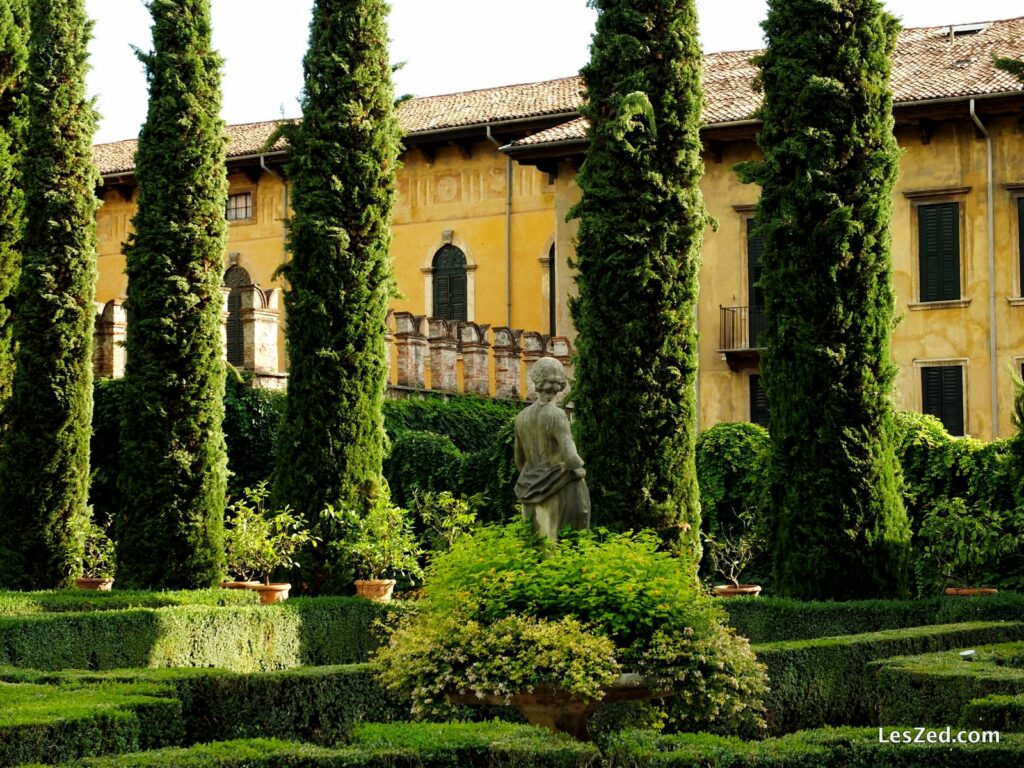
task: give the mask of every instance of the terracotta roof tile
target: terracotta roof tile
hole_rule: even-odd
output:
[[[988,23],[981,31],[949,40],[949,27],[914,28],[902,31],[894,58],[893,77],[894,100],[897,105],[920,101],[1021,91],[1021,85],[1010,75],[994,67],[993,56],[1024,58],[1024,17]],[[536,83],[521,84],[446,95],[410,99],[399,106],[398,114],[403,131],[408,135],[501,121],[570,113],[578,109],[582,101],[582,80],[577,76]],[[757,51],[710,53],[705,59],[705,92],[704,123],[710,125],[753,119],[761,97],[751,88],[756,69],[751,60]],[[281,121],[229,126],[229,158],[261,152],[264,142]],[[137,142],[133,140],[95,146],[93,154],[103,175],[131,172]],[[585,138],[586,121],[576,118],[516,142],[512,146],[528,146],[551,141],[571,141]],[[273,149],[284,149],[280,140]]]

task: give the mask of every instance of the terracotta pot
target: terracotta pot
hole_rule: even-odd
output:
[[[231,589],[251,589],[256,586],[260,585],[260,581],[222,581],[219,586],[222,588]]]
[[[953,596],[968,597],[994,595],[998,593],[998,589],[992,588],[957,588],[952,587],[944,589],[944,594],[948,596]]]
[[[713,587],[713,591],[716,596],[723,597],[752,596],[758,596],[762,588],[760,585],[745,584],[735,585],[718,585]]]
[[[85,590],[96,591],[104,591],[108,592],[112,590],[112,586],[114,582],[114,578],[78,578],[75,583],[77,588]]]
[[[395,579],[388,579],[386,580],[355,580],[355,584],[357,595],[366,599],[382,602],[391,602],[393,589],[396,583]]]
[[[260,593],[261,603],[264,605],[269,605],[285,601],[288,597],[291,587],[291,583],[275,583],[267,584],[257,583],[247,588]]]

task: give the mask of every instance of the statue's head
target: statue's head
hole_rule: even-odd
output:
[[[552,357],[543,357],[534,364],[530,374],[530,378],[534,385],[536,391],[540,394],[547,394],[556,395],[566,387],[566,376],[563,364],[558,360]]]

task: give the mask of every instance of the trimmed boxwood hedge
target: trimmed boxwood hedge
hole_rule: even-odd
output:
[[[767,668],[770,690],[766,698],[769,731],[776,734],[829,725],[867,725],[876,722],[876,691],[868,668],[869,662],[892,657],[1024,639],[1024,623],[1010,622],[974,623],[888,630],[874,633],[756,645],[754,649],[756,656]]]
[[[239,672],[261,671],[296,667],[363,662],[384,639],[379,620],[398,615],[404,608],[402,604],[382,605],[357,598],[341,597],[333,598],[297,598],[277,606],[219,606],[191,605],[125,610],[54,613],[0,617],[0,665],[49,669],[112,669],[130,667],[219,667]]]
[[[871,600],[838,602],[822,601],[802,601],[783,598],[769,598],[724,600],[721,604],[728,612],[730,625],[753,643],[763,643],[864,633],[897,628],[976,621],[1019,620],[1024,614],[1024,595],[1008,593],[977,599],[939,597],[915,600]]]
[[[961,710],[960,723],[963,727],[993,729],[1002,732],[1024,732],[1024,694],[1011,695],[994,694],[967,702]]]
[[[980,715],[995,708],[993,704],[975,706],[968,716],[967,709],[972,701],[994,694],[1024,695],[1024,669],[1000,663],[1000,651],[1021,652],[1023,645],[1016,643],[1008,646],[978,647],[973,661],[965,662],[956,652],[934,653],[890,659],[870,664],[870,672],[874,677],[878,707],[878,723],[948,724],[971,721],[986,728],[997,728]],[[1002,710],[1016,717],[1019,725],[1022,710],[1001,701]]]
[[[610,768],[634,768],[652,766],[671,766],[679,768],[1017,768],[1024,763],[1024,736],[1017,734],[1003,734],[998,744],[880,744],[878,728],[840,728],[806,731],[758,742],[747,742],[734,738],[695,734],[661,736],[655,733],[634,731],[619,734],[606,746],[604,764]]]
[[[143,591],[122,591],[103,592],[71,589],[31,592],[0,592],[0,616],[15,616],[32,614],[121,610],[133,608],[154,608],[189,605],[220,606],[245,605],[255,605],[259,603],[259,594],[246,590],[219,589],[157,592]]]
[[[580,743],[533,727],[498,723],[478,724],[451,723],[447,724],[404,724],[400,726],[367,724],[357,727],[350,744],[331,748],[263,739],[206,744],[194,747],[87,760],[67,764],[75,766],[150,768],[213,768],[294,768],[330,766],[350,766],[354,768],[549,768],[584,768],[599,765],[599,754],[593,745]]]

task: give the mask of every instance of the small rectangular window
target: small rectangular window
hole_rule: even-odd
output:
[[[769,406],[766,392],[762,384],[760,375],[752,375],[749,377],[750,399],[750,421],[754,423],[767,428],[769,425]]]
[[[252,192],[244,192],[246,193],[232,194],[228,196],[226,211],[226,217],[228,221],[240,221],[252,218]]]
[[[960,275],[960,204],[956,202],[918,205],[919,231],[920,302],[926,302],[959,300],[961,296]]]
[[[963,366],[953,365],[951,366],[930,366],[921,368],[922,382],[922,411],[926,414],[934,415],[940,420],[951,435],[958,436],[964,435],[964,391]]]

